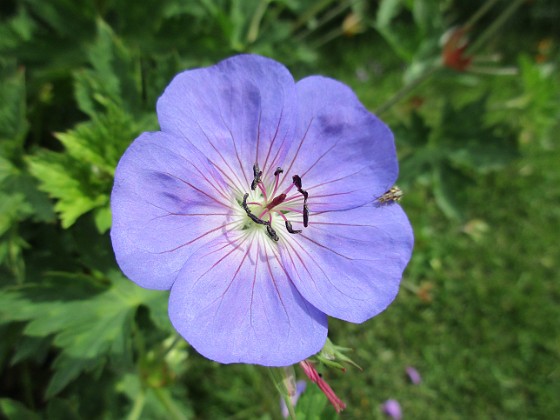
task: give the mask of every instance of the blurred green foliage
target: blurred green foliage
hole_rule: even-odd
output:
[[[385,313],[361,326],[331,320],[331,338],[338,344],[356,349],[352,357],[365,371],[350,367],[344,375],[329,369],[323,373],[348,406],[343,418],[381,418],[380,405],[387,398],[398,398],[408,418],[553,418],[560,409],[559,285],[557,233],[560,226],[560,153],[555,135],[560,127],[560,38],[556,31],[560,8],[554,0],[530,2],[500,0],[468,2],[425,0],[266,0],[134,1],[6,0],[0,6],[0,413],[8,419],[150,418],[280,418],[279,397],[262,369],[254,366],[220,366],[197,355],[172,329],[166,315],[167,294],[141,289],[122,277],[114,261],[107,232],[110,226],[109,198],[115,166],[125,149],[140,132],[158,129],[154,103],[174,74],[187,68],[208,65],[240,51],[264,54],[286,63],[297,77],[319,73],[338,78],[353,87],[364,103],[393,127],[401,161],[400,187],[406,192],[403,204],[414,226],[417,244],[398,299]],[[446,67],[442,55],[447,31],[462,25],[469,40],[482,40],[463,73]],[[299,419],[330,418],[336,416],[320,392],[309,383],[297,407]],[[403,376],[406,365],[418,367],[424,383],[413,387]]]

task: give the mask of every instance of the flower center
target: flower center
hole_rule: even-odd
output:
[[[252,191],[260,191],[260,195],[253,194],[253,201],[248,201],[250,194],[246,192],[240,204],[249,219],[257,225],[263,225],[266,229],[268,236],[275,241],[280,240],[276,230],[273,226],[276,219],[283,219],[286,230],[291,234],[299,234],[303,230],[294,230],[290,219],[293,214],[301,214],[303,219],[303,226],[307,228],[309,219],[309,210],[307,204],[308,196],[308,192],[303,190],[301,177],[298,175],[294,175],[289,186],[280,193],[280,176],[284,171],[279,167],[274,171],[272,179],[265,177],[263,181],[263,173],[256,162],[253,166],[253,171],[254,177],[250,187]],[[292,187],[296,187],[297,192],[291,193]],[[297,209],[301,206],[302,210]]]

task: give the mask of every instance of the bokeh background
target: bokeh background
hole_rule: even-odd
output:
[[[341,418],[384,418],[379,406],[388,398],[399,400],[405,419],[553,419],[560,413],[559,267],[560,201],[560,72],[560,3],[555,0],[314,0],[2,0],[0,7],[0,414],[9,419],[280,419],[279,397],[264,367],[241,365],[219,365],[201,357],[176,335],[166,316],[167,293],[142,290],[121,275],[114,261],[108,237],[110,225],[109,197],[115,165],[130,142],[142,131],[158,129],[154,103],[174,74],[188,68],[210,65],[235,53],[254,52],[285,62],[297,79],[314,73],[338,78],[352,87],[366,106],[389,124],[395,132],[401,168],[402,203],[415,229],[416,245],[398,297],[386,312],[360,326],[330,320],[330,336],[336,344],[354,349],[349,356],[364,369],[318,369],[348,406]],[[331,418],[337,415],[311,383],[298,404],[299,418]],[[405,367],[414,366],[423,378],[416,386],[405,375]]]

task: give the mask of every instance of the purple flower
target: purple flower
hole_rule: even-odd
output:
[[[402,413],[401,406],[397,400],[388,400],[381,406],[381,410],[389,417],[390,417],[395,420],[401,420],[402,418]]]
[[[409,367],[406,367],[406,371],[407,375],[412,383],[415,384],[420,384],[422,380],[420,374],[417,369],[411,366],[407,366]]]
[[[400,206],[391,201],[375,201],[392,187],[399,173],[393,137],[387,126],[366,110],[349,88],[334,80],[314,75],[296,83],[286,68],[271,59],[252,55],[239,55],[207,68],[186,71],[176,76],[156,104],[161,131],[141,134],[126,151],[117,167],[111,200],[113,216],[111,236],[118,264],[128,277],[144,288],[170,290],[169,315],[174,328],[203,356],[222,363],[252,363],[270,366],[291,365],[319,351],[327,338],[327,315],[359,324],[383,311],[396,296],[403,271],[410,258],[413,241],[410,225]]]
[[[395,420],[401,420],[402,418],[402,412],[401,407],[397,400],[392,399],[388,399],[381,407],[384,414],[385,414],[389,417]]]

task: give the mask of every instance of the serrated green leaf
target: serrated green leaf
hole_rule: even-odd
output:
[[[28,321],[23,334],[32,337],[44,337],[53,336],[53,343],[62,350],[54,364],[55,373],[51,380],[47,393],[49,397],[59,392],[83,371],[94,369],[111,357],[115,357],[123,360],[130,355],[130,331],[137,308],[141,305],[151,306],[152,300],[161,300],[163,293],[140,288],[117,272],[111,272],[109,276],[112,282],[111,287],[101,293],[92,293],[89,298],[83,296],[86,283],[78,283],[69,289],[64,290],[68,279],[61,278],[46,285],[37,285],[12,289],[0,295],[0,322]],[[67,297],[82,296],[78,299],[64,299]],[[56,298],[58,291],[60,298]]]
[[[143,104],[141,95],[142,87],[139,60],[125,46],[106,23],[98,18],[97,23],[97,37],[95,42],[88,50],[88,60],[92,68],[88,69],[82,69],[74,73],[75,96],[80,109],[92,118],[102,111],[106,102],[111,102],[127,108],[131,112],[136,113],[141,109]]]
[[[82,166],[68,155],[47,151],[43,151],[33,156],[28,157],[29,168],[32,175],[39,180],[41,190],[58,200],[54,208],[60,215],[63,227],[68,228],[75,222],[77,218],[89,211],[108,202],[108,196],[101,194],[92,187],[89,182],[89,175]]]
[[[17,176],[12,177],[4,184],[7,191],[13,194],[17,192],[23,194],[27,204],[31,210],[30,215],[31,219],[36,222],[44,222],[48,223],[56,221],[56,216],[51,202],[46,194],[38,190],[38,184],[37,180],[27,173],[22,171],[17,174]],[[22,221],[28,216],[28,213],[22,212],[21,211],[19,220]]]
[[[32,156],[27,157],[30,172],[39,182],[39,189],[58,201],[53,209],[59,214],[64,228],[72,226],[79,217],[94,209],[101,211],[97,221],[100,233],[107,230],[107,215],[114,170],[120,157],[126,148],[137,135],[155,126],[155,117],[149,114],[142,119],[135,119],[120,107],[108,102],[106,113],[95,115],[91,121],[79,124],[74,129],[64,133],[57,134],[57,138],[64,144],[67,153],[59,153],[48,151],[41,151]]]

